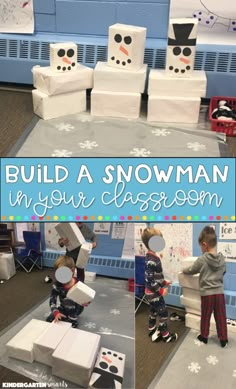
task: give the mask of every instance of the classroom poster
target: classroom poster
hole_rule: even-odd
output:
[[[119,223],[113,223],[112,226],[112,239],[124,239],[126,235],[126,231],[127,225],[126,223],[121,222]]]
[[[111,223],[94,223],[94,227],[93,230],[96,235],[109,235],[110,231]]]
[[[139,223],[135,224],[134,234],[135,244],[135,255],[138,256],[145,256],[147,251],[146,247],[145,246],[142,241],[142,235],[143,231],[147,226],[147,224],[145,223]]]
[[[236,242],[219,242],[217,246],[217,251],[222,253],[225,257],[227,259],[232,260],[236,260]]]
[[[127,223],[126,229],[126,233],[125,235],[123,249],[122,254],[122,258],[129,259],[127,258],[134,259],[134,224],[132,223]]]
[[[200,44],[235,45],[236,41],[236,2],[231,0],[220,1],[218,0],[170,0],[170,18],[180,18],[193,17],[198,20],[198,34],[197,43]]]
[[[33,0],[0,0],[0,33],[13,33],[32,34],[34,31],[34,19],[33,4]]]
[[[236,223],[220,223],[220,230],[219,237],[220,239],[229,240],[236,239]]]

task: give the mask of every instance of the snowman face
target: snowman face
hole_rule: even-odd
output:
[[[125,70],[139,70],[143,65],[144,57],[144,53],[146,34],[146,28],[119,24],[115,24],[109,28],[108,56],[108,65]]]
[[[179,77],[183,76],[185,77],[191,75],[194,68],[195,53],[197,32],[197,27],[198,21],[194,19],[171,19],[170,22],[168,37],[167,55],[166,60],[166,72],[170,75]]]
[[[97,367],[103,370],[111,373],[115,375],[123,377],[125,360],[125,355],[105,348],[101,348],[96,364],[96,368]]]
[[[51,69],[55,72],[66,72],[76,70],[77,64],[77,45],[73,43],[59,43],[57,44],[51,44],[50,47],[50,63]]]

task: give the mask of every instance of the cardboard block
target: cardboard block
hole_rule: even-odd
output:
[[[82,282],[79,281],[69,290],[66,297],[81,305],[89,303],[94,299],[96,292],[91,288],[86,285]]]
[[[77,60],[77,45],[74,43],[70,42],[66,42],[64,43],[58,43],[50,44],[50,66],[52,70],[52,71],[57,72],[63,72],[61,73],[71,72],[76,70]]]
[[[189,275],[182,273],[180,273],[178,274],[179,284],[183,287],[198,290],[199,292],[199,274],[193,275]]]
[[[70,251],[81,246],[84,242],[85,244],[85,240],[79,228],[76,224],[77,223],[59,223],[54,227],[61,238],[66,238],[69,240],[69,244],[66,248]]]
[[[81,246],[79,253],[77,258],[76,267],[84,269],[86,266],[90,256],[92,249],[92,243],[88,242],[84,242]]]

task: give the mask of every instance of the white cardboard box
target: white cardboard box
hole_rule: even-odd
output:
[[[85,271],[85,283],[90,282],[94,282],[96,279],[96,273],[94,272],[89,272]]]
[[[178,273],[179,284],[183,287],[188,288],[194,289],[199,291],[199,274],[193,275],[189,275],[182,273]]]
[[[47,120],[72,114],[74,114],[86,111],[86,91],[81,91],[66,93],[54,96],[50,96],[36,89],[32,91],[34,112],[40,117],[45,120]]]
[[[164,122],[181,123],[198,123],[199,117],[200,105],[201,101],[200,97],[181,97],[150,95],[148,101],[148,113],[147,120],[153,122],[159,122],[166,123]]]
[[[185,306],[185,308],[186,312],[194,314],[201,315],[201,301],[199,300],[188,298],[183,295],[181,295],[180,298],[181,304]]]
[[[185,326],[194,330],[200,331],[200,316],[188,313],[185,316]],[[215,334],[216,332],[216,327],[215,322],[213,318],[211,318],[210,323],[210,332],[211,334]]]
[[[148,95],[168,96],[189,97],[206,97],[206,92],[207,82],[206,73],[203,71],[194,71],[190,77],[186,77],[178,78],[180,77],[170,76],[165,70],[159,69],[151,69],[150,71],[148,85]]]
[[[52,357],[53,362],[52,369],[52,374],[70,381],[87,388],[100,346],[101,336],[97,334],[76,329],[70,329],[64,337],[53,354]]]
[[[71,323],[70,323],[60,321],[56,323],[51,323],[44,333],[37,338],[34,343],[34,356],[36,361],[40,362],[49,366],[52,366],[52,355],[55,350],[63,338],[66,334],[71,328]]]
[[[144,58],[144,54],[146,38],[146,33],[147,29],[144,27],[142,27],[117,23],[109,27],[108,48],[108,63],[110,66],[123,69],[124,71],[129,70],[139,70],[143,66]]]
[[[91,95],[91,116],[115,117],[128,118],[133,119],[137,119],[140,114],[141,98],[141,94],[137,93],[107,92],[93,89]]]
[[[102,347],[99,352],[94,369],[89,384],[89,388],[112,388],[110,387],[118,388],[122,388],[122,384],[124,375],[125,361],[126,357],[125,354],[109,349]],[[105,362],[104,368],[102,367]],[[112,379],[113,383],[114,386],[112,386]]]
[[[10,252],[1,252],[0,255],[0,280],[8,280],[16,274],[16,271],[14,257],[13,253],[9,251]]]
[[[134,93],[143,93],[145,88],[145,84],[147,71],[147,65],[143,65],[139,70],[127,70],[125,71],[121,69],[112,67],[104,62],[98,62],[95,68],[94,73],[94,87],[96,90],[103,91]]]
[[[77,258],[76,267],[83,269],[85,268],[89,259],[92,249],[92,243],[89,242],[85,242],[81,245],[79,253]]]
[[[43,321],[32,319],[29,323],[18,332],[6,345],[8,356],[28,362],[34,362],[34,354],[33,350],[34,342],[50,325],[50,323]]]
[[[86,304],[90,302],[94,299],[96,292],[91,288],[84,284],[83,282],[79,281],[70,289],[69,290],[66,297],[81,305]]]
[[[201,302],[201,298],[199,290],[195,290],[187,287],[182,287],[183,296],[187,298],[193,299],[198,301]]]
[[[69,244],[66,248],[70,251],[81,246],[84,242],[85,244],[85,240],[79,228],[76,224],[77,223],[60,223],[56,224],[55,228],[57,232],[61,238],[68,238],[69,242]]]
[[[50,46],[50,65],[53,71],[56,72],[63,72],[63,73],[76,71],[75,70],[77,61],[77,44],[76,44],[72,42],[61,42],[57,43],[51,43]]]
[[[55,95],[78,91],[82,91],[93,88],[93,69],[79,64],[77,64],[76,70],[72,72],[61,73],[53,72],[50,67],[45,67],[35,66],[32,68],[33,78],[33,84],[35,88],[44,93],[48,95]]]

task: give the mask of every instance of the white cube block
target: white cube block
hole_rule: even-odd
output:
[[[77,259],[76,263],[76,267],[83,269],[85,268],[89,259],[92,249],[92,243],[88,242],[85,242],[81,245],[80,250]]]
[[[81,246],[84,242],[85,244],[85,240],[79,228],[76,224],[77,223],[60,223],[56,224],[55,228],[57,232],[61,238],[67,238],[69,241],[67,248],[70,251]]]
[[[90,282],[94,282],[96,279],[96,273],[94,272],[89,272],[85,271],[85,283]]]
[[[95,116],[119,117],[124,118],[137,119],[140,114],[141,98],[141,94],[137,93],[108,92],[100,91],[93,89],[91,95],[91,115]]]
[[[70,329],[64,337],[53,354],[52,357],[53,362],[52,369],[52,374],[70,381],[87,388],[89,381],[97,356],[100,346],[101,336],[91,332],[88,332],[77,329]]]
[[[199,300],[188,298],[183,295],[181,295],[180,298],[181,304],[185,306],[185,309],[187,313],[198,314],[196,315],[201,315],[201,301]]]
[[[66,297],[81,305],[89,303],[94,299],[96,292],[91,288],[86,285],[82,282],[79,281],[69,290]]]
[[[149,74],[148,91],[148,95],[168,96],[189,97],[206,97],[206,92],[207,82],[206,73],[203,71],[193,71],[191,77],[184,77],[180,78],[176,76],[170,76],[165,70],[159,69],[151,69]]]
[[[198,257],[187,257],[181,260],[181,265],[183,268],[186,267],[192,266],[195,261],[196,261]]]
[[[33,99],[33,104],[34,112],[43,119],[47,120],[67,115],[74,114],[86,111],[86,91],[82,91],[66,93],[54,96],[49,96],[45,93],[41,92],[36,89],[32,91]]]
[[[178,275],[179,283],[182,287],[194,289],[199,291],[199,274],[193,275],[188,275],[183,273],[179,273]]]
[[[145,88],[145,84],[147,71],[147,65],[143,65],[139,70],[128,70],[124,72],[123,70],[109,66],[106,62],[98,62],[95,68],[94,73],[94,89],[101,91],[121,92],[134,93],[143,93]]]
[[[196,44],[198,21],[197,19],[189,18],[185,18],[181,19],[170,19],[169,25],[168,38],[166,58],[166,71],[170,76],[185,77],[191,76],[194,66]]]
[[[102,347],[99,352],[96,362],[89,384],[89,388],[101,388],[105,389],[112,388],[122,388],[122,384],[124,375],[125,361],[126,357],[125,354],[109,349]]]
[[[184,297],[196,300],[200,302],[201,300],[200,291],[198,290],[196,290],[189,288],[182,287],[182,292]]]
[[[6,345],[8,356],[28,362],[34,362],[34,353],[33,349],[34,343],[39,336],[45,332],[50,325],[51,324],[44,321],[33,319],[14,336]]]
[[[0,279],[3,280],[8,280],[16,274],[16,271],[14,257],[13,253],[9,249],[9,252],[1,252],[0,255]]]
[[[201,99],[198,97],[182,97],[164,96],[150,95],[148,101],[148,115],[147,120],[150,121],[161,122],[184,123],[198,123]]]
[[[139,70],[143,66],[144,58],[145,43],[146,39],[146,33],[147,29],[145,27],[141,27],[117,23],[109,27],[108,56],[108,64],[113,67],[119,68],[125,70]]]
[[[44,93],[50,96],[55,95],[78,91],[82,91],[93,88],[93,69],[82,65],[78,64],[73,72],[59,73],[61,72],[53,72],[50,67],[45,67],[35,66],[32,68],[33,78],[33,84],[35,88]]]
[[[52,355],[55,350],[66,334],[71,328],[71,323],[69,323],[60,321],[56,323],[51,323],[49,327],[45,331],[45,332],[36,339],[34,343],[34,356],[35,360],[39,362],[47,365],[52,367]]]
[[[74,43],[70,42],[66,42],[64,43],[60,43],[50,44],[50,66],[53,72],[62,72],[64,73],[73,71],[76,69],[77,61],[77,45]]]
[[[185,316],[185,326],[194,330],[200,331],[200,316],[187,313]],[[216,328],[215,321],[212,316],[210,322],[210,334],[215,334],[216,332]]]

